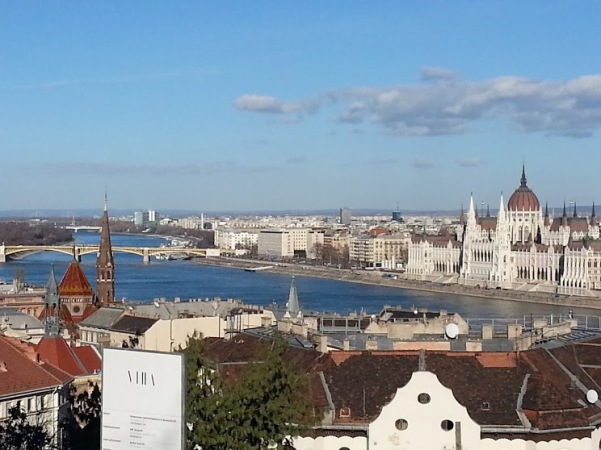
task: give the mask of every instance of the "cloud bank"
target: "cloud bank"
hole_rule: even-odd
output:
[[[235,107],[241,111],[294,117],[300,119],[308,114],[317,112],[322,104],[331,103],[338,107],[337,121],[350,124],[371,124],[382,127],[389,134],[403,136],[431,136],[467,133],[470,124],[485,120],[505,120],[522,133],[541,132],[551,136],[588,137],[601,127],[601,74],[587,75],[564,81],[537,80],[515,76],[503,76],[476,82],[462,81],[455,73],[441,68],[425,67],[421,73],[422,84],[408,84],[389,87],[360,87],[328,92],[316,98],[291,102],[265,95],[245,94],[235,99]]]

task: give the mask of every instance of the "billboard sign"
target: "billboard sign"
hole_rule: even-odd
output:
[[[101,450],[128,450],[132,449],[157,450],[171,449],[176,450],[185,449],[185,419],[184,415],[185,389],[184,375],[185,371],[184,355],[176,353],[164,353],[122,348],[104,348],[102,352],[102,411]]]

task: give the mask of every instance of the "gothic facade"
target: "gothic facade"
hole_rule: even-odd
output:
[[[601,277],[601,250],[600,229],[594,206],[589,217],[579,217],[575,203],[572,215],[568,215],[565,205],[561,217],[550,217],[548,207],[542,208],[537,197],[529,187],[523,169],[520,186],[514,191],[506,206],[502,195],[497,216],[492,218],[488,212],[485,217],[478,217],[472,196],[467,216],[462,213],[459,224],[454,230],[447,230],[436,236],[424,235],[414,235],[409,246],[407,274],[409,278],[448,283],[456,283],[487,288],[497,288],[579,295],[601,295]]]

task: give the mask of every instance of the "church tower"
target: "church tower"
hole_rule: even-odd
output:
[[[96,305],[101,306],[115,302],[114,287],[114,261],[111,244],[107,200],[107,196],[105,192],[104,212],[102,218],[101,231],[101,235],[96,265],[97,281]]]
[[[61,306],[58,288],[53,267],[52,265],[51,273],[46,288],[45,315],[45,319],[44,323],[45,327],[45,336],[50,337],[54,337],[59,336],[61,325],[60,320]]]

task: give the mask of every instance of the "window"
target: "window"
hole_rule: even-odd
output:
[[[395,421],[395,426],[398,430],[402,431],[407,429],[408,427],[408,422],[404,419],[399,419]]]
[[[32,398],[28,398],[27,401],[27,412],[33,411],[34,407],[33,408],[33,403]]]
[[[481,404],[481,410],[485,411],[489,411],[490,409],[490,403],[486,401],[483,401]]]
[[[446,419],[448,420],[444,420],[441,422],[441,426],[442,430],[446,431],[450,431],[453,430],[454,426],[454,423],[450,420]]]
[[[420,393],[418,396],[418,402],[422,404],[428,404],[431,400],[431,398],[429,394],[425,393]]]

